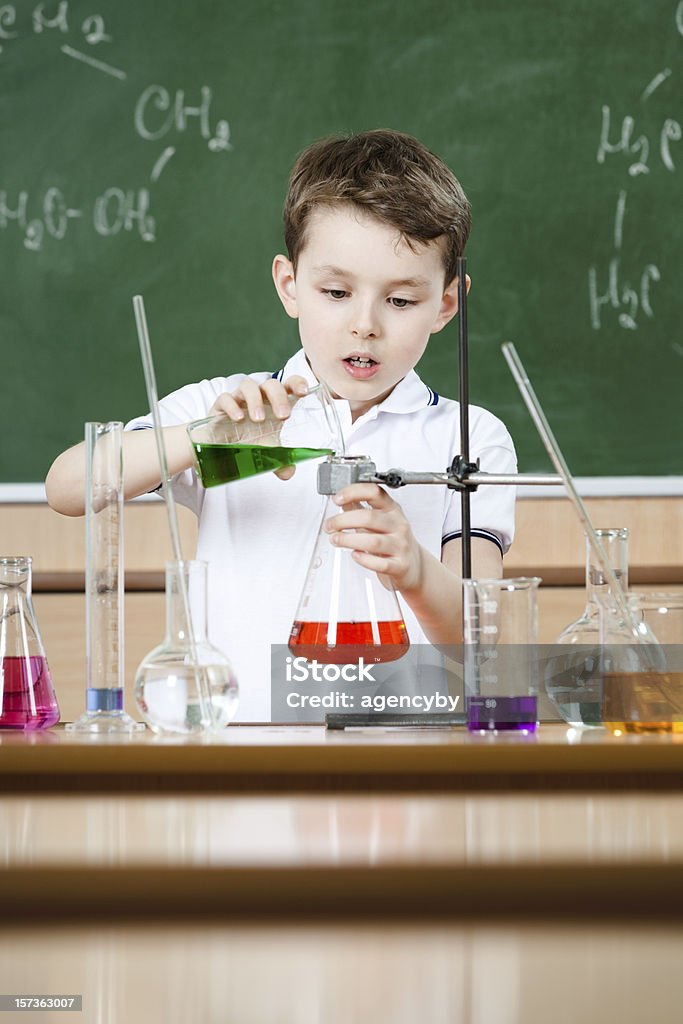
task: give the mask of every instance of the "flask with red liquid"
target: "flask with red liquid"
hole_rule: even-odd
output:
[[[396,592],[388,579],[381,580],[376,573],[361,566],[352,558],[352,549],[333,547],[328,534],[321,528],[315,546],[289,640],[289,648],[295,656],[329,664],[350,664],[362,658],[367,663],[391,662],[400,658],[409,650],[409,639]],[[322,522],[341,511],[329,497]],[[344,506],[345,512],[352,506]]]
[[[0,557],[0,728],[31,731],[50,727],[58,722],[60,714],[31,599],[31,584],[32,562],[31,557]]]

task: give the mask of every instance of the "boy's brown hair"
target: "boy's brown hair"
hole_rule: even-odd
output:
[[[399,132],[379,129],[348,136],[331,136],[315,142],[300,154],[291,172],[284,208],[284,234],[289,257],[296,271],[298,257],[305,243],[307,221],[318,206],[351,203],[362,211],[397,229],[407,244],[442,239],[446,284],[456,276],[456,259],[463,253],[471,227],[471,209],[461,185],[444,162],[413,137]]]

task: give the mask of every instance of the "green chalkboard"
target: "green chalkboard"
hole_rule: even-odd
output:
[[[681,387],[683,383],[683,337],[680,333],[683,3],[678,0],[520,0],[321,0],[137,1],[17,0],[0,7],[0,339],[2,358],[0,482],[41,480],[57,451],[81,438],[85,420],[127,419],[147,407],[130,298],[144,294],[162,394],[207,375],[278,368],[297,345],[296,328],[280,308],[270,280],[271,257],[282,249],[280,213],[288,171],[297,153],[314,139],[331,132],[388,126],[415,134],[451,164],[474,204],[474,230],[467,254],[473,283],[469,311],[473,399],[505,419],[517,443],[522,469],[546,468],[546,458],[500,353],[501,342],[514,339],[574,473],[596,476],[682,474]],[[457,395],[457,327],[453,325],[432,341],[419,370],[436,391]]]

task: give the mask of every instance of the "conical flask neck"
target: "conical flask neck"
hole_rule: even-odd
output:
[[[628,588],[628,530],[623,528],[597,530],[596,532],[604,551],[617,579],[625,592]],[[589,542],[587,540],[586,569],[586,591],[588,604],[597,607],[600,603],[611,602],[613,598],[613,589],[606,575],[603,567],[597,559]]]
[[[44,657],[44,652],[31,600],[31,560],[27,558],[2,558],[0,562],[0,657]]]
[[[31,570],[32,560],[28,557],[17,557],[11,558],[5,557],[0,559],[0,591],[14,591],[28,596],[31,592]]]

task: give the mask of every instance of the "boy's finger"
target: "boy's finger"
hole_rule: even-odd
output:
[[[284,419],[288,417],[291,411],[291,404],[286,391],[284,385],[275,379],[267,380],[261,387],[266,396],[275,414],[279,418]]]
[[[283,480],[290,479],[294,474],[296,470],[296,466],[288,466],[274,472],[276,476]]]
[[[219,396],[214,403],[211,410],[211,414],[224,414],[233,420],[239,420],[244,419],[244,411],[235,395],[224,393]]]
[[[392,538],[385,534],[355,531],[351,532],[341,532],[333,535],[330,539],[335,546],[347,549],[360,551],[379,556],[392,556],[395,552],[395,546],[392,542]]]
[[[250,418],[255,421],[262,421],[265,417],[265,413],[262,390],[260,386],[253,380],[247,378],[242,381],[238,390],[233,394],[237,397],[242,396],[247,406]]]
[[[295,375],[288,378],[284,383],[284,387],[288,393],[300,396],[307,394],[310,388],[310,386],[306,379],[299,375]]]
[[[365,501],[374,508],[385,510],[396,504],[392,498],[379,485],[371,483],[359,483],[348,485],[333,496],[333,501],[339,505],[345,505]]]
[[[349,530],[358,530],[376,532],[384,532],[383,527],[388,527],[391,521],[384,516],[375,518],[372,509],[360,509],[352,511],[348,511],[325,520],[323,526],[326,533]]]

